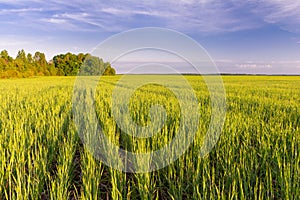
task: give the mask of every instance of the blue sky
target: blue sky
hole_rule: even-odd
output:
[[[71,52],[75,53],[82,52],[91,52],[94,47],[102,41],[114,34],[134,28],[150,27],[159,27],[172,29],[186,34],[201,44],[208,52],[219,68],[220,72],[237,73],[255,73],[300,74],[300,1],[288,0],[231,0],[227,1],[217,0],[155,0],[149,1],[141,0],[137,1],[127,0],[118,1],[114,0],[59,1],[55,0],[42,1],[38,0],[26,1],[21,0],[11,1],[0,1],[0,50],[7,49],[10,55],[15,56],[19,49],[23,49],[27,52],[33,53],[37,51],[45,52],[48,59],[59,53]],[[116,65],[117,71],[122,72],[125,67]]]

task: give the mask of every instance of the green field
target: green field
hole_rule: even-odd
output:
[[[159,170],[147,173],[124,173],[107,166],[94,157],[90,150],[85,148],[80,138],[73,119],[72,104],[75,77],[48,77],[0,80],[0,199],[296,199],[300,197],[300,76],[223,76],[224,86],[226,90],[226,117],[221,136],[212,151],[203,158],[199,156],[204,137],[211,118],[211,106],[210,97],[205,83],[199,77],[186,76],[198,99],[200,117],[198,130],[194,141],[185,153],[170,165]],[[142,126],[147,126],[151,120],[149,113],[151,105],[158,104],[165,108],[167,115],[166,124],[150,139],[135,138],[123,132],[112,117],[111,106],[112,94],[115,85],[121,76],[101,77],[96,95],[96,104],[97,118],[102,126],[103,131],[112,143],[132,152],[148,152],[161,148],[176,135],[180,120],[180,106],[176,97],[170,90],[159,85],[149,84],[137,89],[129,102],[130,114],[133,121]],[[172,76],[161,76],[162,79],[172,80]],[[130,88],[130,85],[124,85],[123,92]]]

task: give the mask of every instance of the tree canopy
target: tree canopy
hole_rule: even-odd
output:
[[[110,63],[106,62],[99,58],[88,54],[80,53],[76,55],[69,52],[65,54],[60,54],[53,57],[53,59],[47,62],[45,54],[40,52],[37,52],[33,55],[29,53],[27,55],[23,49],[18,51],[17,55],[15,59],[10,56],[6,50],[2,50],[0,53],[0,78],[20,77],[43,76],[76,76],[80,69],[80,75],[115,75],[116,73],[115,69],[111,67]]]

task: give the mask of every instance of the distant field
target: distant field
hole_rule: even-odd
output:
[[[112,199],[271,199],[296,199],[300,197],[300,76],[223,76],[224,86],[226,90],[226,118],[222,133],[216,145],[210,153],[203,158],[198,156],[211,118],[210,97],[204,82],[195,76],[185,76],[195,91],[200,107],[201,118],[195,140],[186,153],[169,166],[154,172],[135,174],[121,172],[106,166],[93,157],[91,153],[85,150],[74,123],[72,111],[72,99],[75,77],[48,77],[0,80],[0,199]],[[180,108],[175,95],[166,88],[158,85],[146,85],[137,89],[129,103],[132,120],[142,126],[148,125],[151,118],[149,112],[151,105],[156,104],[162,105],[168,114],[165,126],[151,139],[138,139],[125,134],[116,124],[111,112],[111,95],[115,85],[121,76],[101,77],[96,96],[97,117],[107,137],[115,144],[133,152],[146,152],[162,148],[177,132],[180,119]],[[172,75],[159,77],[172,80]],[[122,89],[126,94],[126,87],[130,88],[129,84]]]

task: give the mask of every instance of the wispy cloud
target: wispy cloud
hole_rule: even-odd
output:
[[[300,32],[300,1],[288,0],[267,0],[263,1],[257,0],[242,1],[234,0],[236,3],[248,8],[252,13],[256,15],[260,18],[267,23],[275,24],[279,26],[283,29],[293,32]]]
[[[177,1],[169,0],[138,1],[128,0],[123,0],[121,3],[115,0],[107,1],[99,1],[91,0],[83,1],[75,0],[71,2],[54,0],[44,1],[37,0],[25,1],[18,0],[13,2],[0,1],[5,7],[0,10],[0,15],[11,15],[12,18],[16,19],[16,14],[23,17],[18,19],[24,21],[31,23],[30,25],[34,26],[34,22],[38,19],[49,19],[43,21],[58,24],[62,24],[66,18],[98,27],[105,30],[107,26],[117,27],[125,29],[143,26],[154,26],[156,25],[176,29],[180,31],[194,31],[206,33],[216,33],[233,32],[243,30],[253,29],[261,26],[265,23],[270,23],[277,24],[284,29],[291,31],[300,32],[300,2],[292,0],[267,0],[263,1],[255,0],[242,1],[236,0],[229,1],[217,0],[181,0]],[[89,13],[85,16],[80,15],[83,13]]]
[[[259,69],[264,68],[272,68],[272,65],[268,64],[259,64],[251,63],[253,64],[246,63],[244,64],[237,64],[236,66],[240,68],[245,68],[256,69],[261,68]]]
[[[220,68],[224,70],[224,69],[229,68],[235,67],[241,69],[246,69],[244,70],[251,69],[271,69],[273,66],[273,64],[278,65],[278,63],[270,62],[263,62],[245,61],[238,61],[222,59],[220,60],[216,60],[215,62]]]
[[[41,20],[44,21],[55,24],[66,24],[67,22],[68,21],[64,19],[54,18],[46,18]]]
[[[219,0],[184,0],[174,1],[168,0],[140,1],[125,0],[119,3],[115,0],[105,2],[101,1],[88,0],[83,2],[76,0],[71,3],[62,1],[52,0],[47,1],[18,1],[11,3],[5,2],[11,7],[1,9],[0,13],[11,15],[23,13],[21,20],[29,22],[32,27],[37,19],[45,19],[42,21],[54,24],[63,24],[68,22],[74,25],[79,22],[79,26],[84,24],[94,26],[107,31],[109,27],[115,31],[143,26],[161,26],[188,32],[218,33],[231,32],[256,28],[262,26],[263,22],[268,23],[278,23],[287,28],[299,29],[300,17],[300,8],[299,3],[291,0],[285,1],[273,1],[269,0],[262,2],[254,0],[245,1],[244,3],[234,0],[230,2]],[[248,14],[240,14],[242,13],[250,13]],[[294,26],[298,23],[297,27]],[[11,17],[16,18],[16,16]]]
[[[231,60],[227,62],[226,61],[226,60],[222,62],[220,61],[216,61],[217,66],[219,69],[221,73],[235,73],[256,74],[300,74],[300,68],[297,66],[300,66],[300,61],[274,61],[266,62],[244,61],[237,61]]]
[[[41,8],[20,8],[14,9],[15,8],[11,9],[0,9],[0,15],[3,14],[12,14],[19,13],[34,12],[41,12],[44,10]]]
[[[88,0],[83,2],[76,0],[71,3],[62,1],[52,0],[47,1],[18,1],[10,4],[6,2],[9,8],[3,8],[0,12],[11,15],[11,18],[25,22],[31,26],[35,26],[35,21],[41,21],[37,19],[45,19],[42,21],[57,24],[62,24],[68,20],[73,20],[73,22],[86,23],[107,31],[109,27],[116,31],[121,28],[122,30],[144,26],[161,26],[169,28],[176,29],[180,31],[212,33],[223,32],[229,32],[254,28],[260,25],[249,15],[237,16],[239,12],[234,5],[229,5],[221,0],[187,0],[173,1],[169,0],[139,1],[125,0],[120,3],[115,0],[105,2],[101,1]],[[15,13],[22,13],[22,18],[16,18]]]

